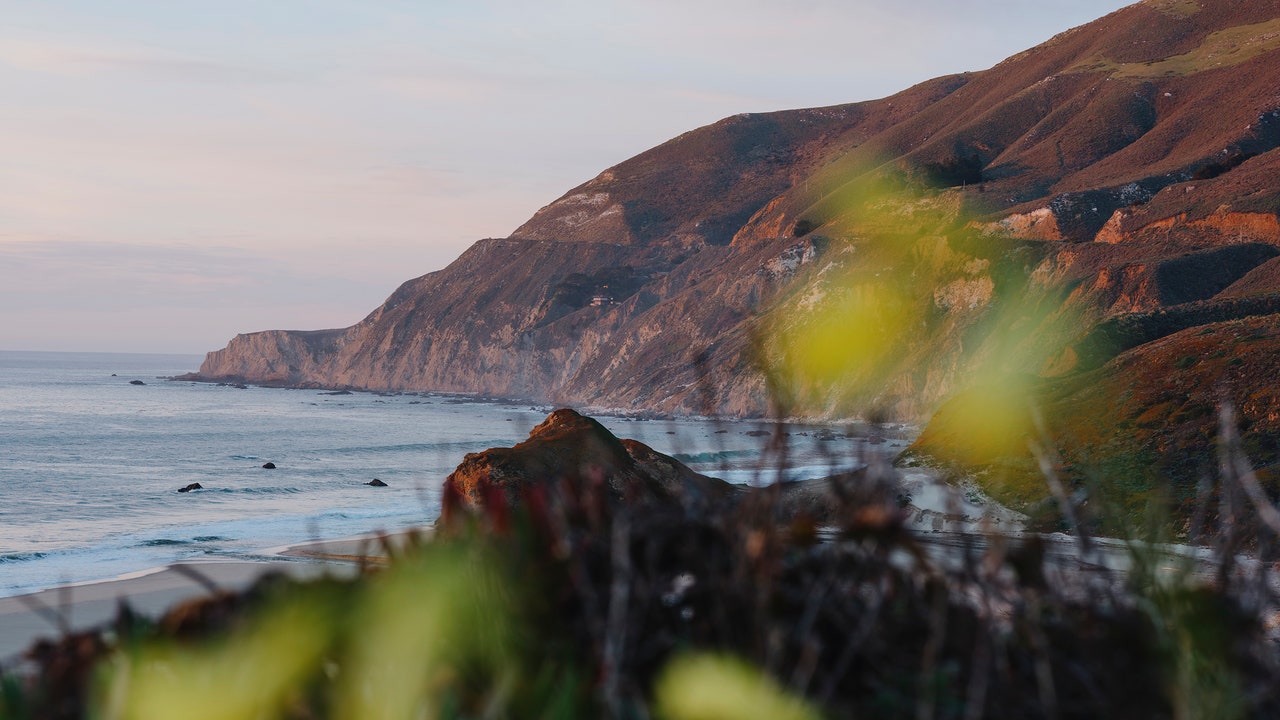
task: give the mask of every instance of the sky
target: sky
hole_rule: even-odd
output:
[[[404,281],[445,266],[477,239],[507,236],[541,207],[608,167],[691,129],[737,113],[820,106],[884,97],[930,77],[993,66],[1002,59],[1128,4],[1120,0],[465,0],[0,0],[0,350],[205,353],[243,331],[346,327],[367,315]]]

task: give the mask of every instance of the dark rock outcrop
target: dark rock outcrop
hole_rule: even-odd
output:
[[[138,386],[144,386],[146,383],[140,380],[132,380],[128,383],[131,385]]]
[[[277,467],[274,462],[268,462],[264,463],[261,467],[264,469],[276,469]]]
[[[597,492],[612,502],[704,501],[721,499],[736,493],[734,487],[723,481],[695,473],[675,459],[657,452],[636,441],[621,441],[595,420],[568,409],[558,409],[532,430],[528,439],[510,448],[494,448],[478,453],[470,453],[445,481],[445,496],[457,498],[464,506],[477,507],[495,502],[495,494],[509,505],[518,504],[534,487],[561,484],[576,492]]]
[[[185,493],[190,492],[194,490],[200,490],[205,488],[199,483],[192,483],[182,488],[179,488],[177,492],[181,493]]]
[[[365,484],[374,487],[388,487],[387,483],[377,478],[375,478]]]
[[[537,496],[542,501],[569,493],[574,505],[604,504],[597,512],[620,504],[669,503],[691,509],[742,504],[773,516],[780,522],[803,517],[812,523],[830,523],[844,507],[878,507],[882,504],[861,502],[870,497],[893,497],[893,478],[881,472],[887,468],[865,468],[831,477],[777,484],[766,487],[743,487],[695,472],[677,460],[633,439],[619,439],[595,420],[569,409],[556,410],[531,431],[528,439],[510,448],[496,448],[469,454],[445,481],[443,523],[451,523],[459,513],[482,508],[511,508]]]

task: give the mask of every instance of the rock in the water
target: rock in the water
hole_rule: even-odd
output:
[[[367,485],[375,487],[387,487],[386,483],[377,478],[373,478],[370,482],[366,483]]]
[[[129,384],[138,386],[145,385],[145,382],[138,380],[130,380]]]
[[[262,468],[267,469],[276,469],[277,466],[272,462],[267,462],[262,465]]]
[[[202,485],[198,483],[192,483],[183,488],[179,488],[178,492],[182,493],[186,493],[195,490],[199,490],[204,489]]]

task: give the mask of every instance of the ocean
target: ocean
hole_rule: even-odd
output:
[[[201,356],[0,351],[0,596],[11,596],[62,584],[101,580],[194,558],[257,559],[269,548],[306,541],[401,529],[433,522],[439,516],[441,483],[466,453],[521,442],[552,408],[425,393],[385,394],[222,386],[164,379],[197,369]],[[631,437],[679,458],[697,470],[736,482],[770,482],[778,478],[777,449],[770,446],[770,424],[699,419],[644,420],[604,414],[594,416],[619,437]],[[891,450],[903,442],[847,435],[842,429],[787,426],[786,478],[819,477],[854,465],[872,441]],[[178,493],[193,482],[205,489]],[[388,487],[367,486],[374,477]]]

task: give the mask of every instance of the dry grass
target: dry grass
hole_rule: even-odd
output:
[[[1182,18],[1187,18],[1199,12],[1202,8],[1197,0],[1145,0],[1144,4],[1170,16]]]
[[[1187,53],[1143,63],[1120,63],[1104,58],[1097,58],[1079,63],[1068,72],[1104,72],[1119,78],[1151,78],[1188,76],[1202,72],[1238,65],[1280,48],[1280,18],[1266,22],[1230,28],[1210,34],[1200,46]],[[1168,3],[1169,12],[1181,12],[1178,9],[1195,3]]]

